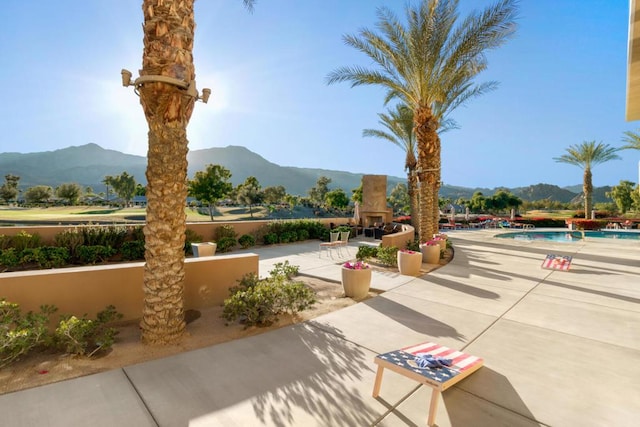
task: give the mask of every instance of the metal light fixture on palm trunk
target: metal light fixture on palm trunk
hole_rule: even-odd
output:
[[[203,103],[207,103],[211,93],[211,89],[205,87],[202,91],[202,95],[200,96],[196,88],[195,80],[188,83],[185,81],[172,77],[159,75],[148,75],[140,76],[132,82],[132,73],[128,70],[122,68],[121,73],[123,87],[134,86],[134,92],[139,95],[138,91],[139,87],[148,82],[161,82],[171,84],[185,90],[185,94],[194,98],[197,100],[202,100]]]

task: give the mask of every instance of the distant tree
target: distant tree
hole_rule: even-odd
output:
[[[407,212],[413,214],[419,211],[413,211],[411,207],[411,199],[408,190],[407,185],[402,183],[398,183],[391,191],[388,200],[394,212],[401,212],[405,213]]]
[[[146,194],[146,187],[139,183],[137,183],[136,186],[134,195],[137,196],[145,196]]]
[[[79,184],[75,183],[64,183],[57,187],[55,192],[56,196],[67,201],[71,205],[77,205],[78,201],[82,194],[82,190]]]
[[[29,204],[36,204],[45,202],[51,198],[53,194],[53,190],[50,186],[39,185],[27,189],[24,194],[25,202]]]
[[[94,191],[92,187],[90,186],[86,186],[84,190],[84,194],[87,195],[93,195],[94,193]]]
[[[317,181],[315,186],[310,189],[308,193],[310,200],[318,206],[324,205],[325,201],[325,197],[329,190],[328,186],[331,182],[330,178],[324,176],[320,176]]]
[[[0,188],[0,197],[8,203],[13,200],[14,201],[16,200],[19,193],[18,184],[20,177],[12,174],[6,174],[5,177],[5,182]]]
[[[592,176],[592,167],[599,164],[612,160],[621,158],[616,153],[621,149],[612,147],[607,144],[597,143],[594,141],[584,141],[583,143],[570,146],[566,149],[567,153],[559,157],[554,158],[555,162],[565,163],[580,167],[584,170],[583,179],[583,188],[584,200],[585,218],[590,218],[590,213],[592,209],[592,195],[593,191]]]
[[[250,216],[253,217],[252,206],[261,203],[263,198],[263,195],[261,191],[261,187],[256,177],[250,176],[246,178],[244,183],[239,185],[237,189],[237,201],[242,204],[249,206]]]
[[[634,191],[634,183],[630,181],[621,180],[619,185],[612,187],[611,191],[606,193],[607,197],[609,197],[613,200],[621,214],[624,214],[632,208],[633,204],[632,194]]]
[[[482,192],[476,191],[472,196],[470,200],[468,205],[471,212],[478,213],[487,212],[487,200],[484,196]]]
[[[499,211],[503,211],[507,210],[511,208],[517,209],[523,204],[522,200],[508,191],[502,190],[498,190],[491,198],[493,209]]]
[[[265,203],[272,204],[278,204],[282,203],[285,199],[286,191],[285,187],[280,185],[281,186],[273,186],[267,187],[263,189],[263,199]]]
[[[113,177],[111,181],[111,184],[115,193],[123,200],[125,206],[129,206],[133,197],[135,193],[136,187],[136,182],[134,176],[130,175],[125,171],[121,175]]]
[[[193,180],[188,181],[188,194],[207,206],[210,215],[211,221],[215,221],[213,216],[215,203],[229,195],[233,189],[233,185],[229,181],[232,175],[229,170],[220,165],[210,164],[206,166],[206,170],[196,172]]]
[[[301,203],[301,197],[297,195],[293,195],[287,194],[286,193],[284,201],[289,205],[289,210],[293,213],[293,209]]]
[[[356,202],[362,203],[363,202],[362,198],[363,192],[363,184],[361,180],[359,187],[356,188],[350,191],[352,191],[351,201],[355,203]]]
[[[343,189],[339,188],[339,189],[332,190],[326,193],[325,198],[325,202],[327,206],[332,208],[339,209],[345,209],[349,203],[349,199]]]
[[[106,175],[103,180],[102,183],[105,185],[106,189],[106,194],[105,198],[108,204],[109,200],[109,188],[110,186],[113,187],[113,183],[114,177],[110,175]]]

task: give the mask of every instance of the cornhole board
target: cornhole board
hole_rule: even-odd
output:
[[[377,355],[374,359],[374,363],[378,365],[373,391],[373,398],[378,397],[381,386],[383,372],[385,368],[432,388],[432,392],[428,414],[427,425],[432,426],[435,421],[438,400],[441,393],[478,370],[483,364],[483,359],[430,342],[426,342],[401,349]],[[428,353],[435,357],[441,357],[452,360],[452,365],[448,367],[436,368],[420,368],[415,362],[417,353]]]
[[[569,271],[573,257],[566,255],[565,256],[552,254],[547,254],[542,264],[542,269],[548,269],[564,271]]]

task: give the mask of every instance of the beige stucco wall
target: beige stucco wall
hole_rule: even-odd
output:
[[[56,305],[59,314],[87,315],[93,317],[111,303],[124,316],[123,320],[132,320],[140,318],[143,304],[143,262],[110,265],[5,273],[0,274],[0,297],[19,304],[23,312],[38,311],[40,306],[45,304]],[[185,260],[185,309],[200,309],[222,304],[225,298],[229,297],[228,289],[233,286],[247,273],[259,273],[259,258],[257,254],[244,254],[216,255],[211,257],[191,258]],[[58,320],[56,314],[52,320]]]
[[[395,233],[382,236],[382,240],[380,246],[387,247],[396,247],[400,249],[405,249],[408,241],[413,241],[415,238],[415,231],[413,227],[407,224],[403,224],[402,231]]]

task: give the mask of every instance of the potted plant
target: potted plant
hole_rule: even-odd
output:
[[[371,270],[370,265],[362,261],[358,261],[354,262],[347,262],[342,265],[342,279],[341,281],[345,292],[345,296],[357,299],[364,299],[368,294],[371,281]]]
[[[422,263],[423,256],[421,252],[414,251],[406,249],[402,249],[397,252],[397,263],[400,274],[405,275],[416,276],[420,275],[420,271]]]
[[[422,254],[422,262],[430,264],[438,264],[440,259],[441,251],[441,245],[439,241],[432,239],[420,245],[420,250]]]
[[[432,240],[437,242],[440,246],[441,251],[442,250],[446,250],[446,246],[447,238],[446,234],[440,233],[434,235]]]

